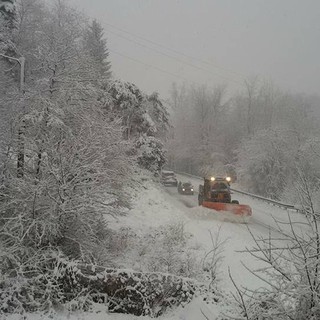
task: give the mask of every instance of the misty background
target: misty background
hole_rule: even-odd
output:
[[[320,25],[319,21],[320,3],[315,0],[300,1],[296,0],[269,1],[255,0],[202,0],[198,1],[190,0],[179,1],[171,0],[108,0],[72,0],[71,3],[90,16],[98,19],[105,29],[114,75],[123,79],[134,82],[145,91],[150,92],[157,90],[166,98],[172,82],[187,82],[212,86],[222,83],[228,84],[228,90],[233,92],[242,87],[244,79],[258,75],[273,81],[285,90],[311,94],[318,93],[318,85],[320,81],[319,43],[320,33]]]

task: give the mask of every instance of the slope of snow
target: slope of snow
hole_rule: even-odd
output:
[[[136,192],[132,205],[132,209],[126,215],[115,218],[106,216],[109,226],[113,229],[129,228],[137,234],[142,236],[154,228],[173,223],[183,222],[185,230],[192,235],[192,241],[199,244],[198,255],[203,256],[213,248],[212,240],[222,243],[222,257],[217,287],[222,289],[226,295],[235,290],[228,273],[229,268],[235,282],[240,286],[249,288],[253,290],[266,286],[266,283],[257,278],[245,268],[257,269],[263,267],[262,263],[249,254],[243,252],[248,248],[252,248],[255,243],[248,229],[256,236],[268,236],[269,232],[274,230],[277,225],[276,220],[288,221],[288,214],[294,221],[303,221],[302,217],[297,212],[290,212],[250,198],[243,195],[236,195],[241,203],[249,204],[253,210],[253,215],[249,223],[244,223],[230,214],[218,212],[197,205],[197,193],[193,196],[180,195],[174,187],[164,187],[155,181],[149,181],[143,180],[141,190]],[[179,308],[162,316],[158,319],[182,319],[186,320],[197,319],[216,319],[219,313],[228,308],[220,304],[206,304],[200,298],[196,298],[190,304],[183,308]],[[135,319],[132,315],[107,314],[102,306],[96,306],[94,313],[82,313],[81,315],[60,313],[54,319],[89,319],[98,320],[103,319],[118,320]],[[179,176],[181,181],[191,181],[197,189],[200,180]],[[139,256],[133,256],[130,261],[139,260]],[[39,319],[33,314],[29,319]],[[134,269],[135,264],[126,267]],[[8,319],[18,319],[13,316]],[[148,320],[150,317],[141,317]]]
[[[298,212],[291,210],[285,210],[281,208],[273,206],[267,203],[242,194],[234,193],[231,198],[239,200],[240,204],[248,204],[252,209],[252,216],[248,223],[244,224],[236,218],[229,214],[218,212],[198,206],[197,199],[197,194],[187,199],[183,196],[178,194],[175,190],[171,190],[172,195],[183,202],[188,202],[188,208],[185,212],[188,216],[193,218],[194,222],[190,227],[200,243],[211,243],[206,235],[209,230],[213,233],[217,233],[220,229],[220,237],[224,240],[226,240],[224,253],[225,257],[222,269],[223,286],[226,290],[234,291],[234,288],[228,276],[228,268],[230,268],[233,278],[238,285],[254,290],[267,284],[251,274],[244,266],[244,265],[252,270],[256,270],[264,266],[249,254],[242,252],[255,246],[251,233],[257,238],[261,237],[268,238],[270,234],[278,234],[278,226],[290,232],[290,228],[289,220],[295,224],[297,232],[308,233],[308,228],[305,224],[305,218]],[[185,182],[190,181],[197,191],[199,184],[202,184],[202,179],[195,178],[178,174],[178,180]]]
[[[220,287],[224,289],[227,293],[236,291],[229,278],[228,271],[229,267],[235,281],[238,285],[256,289],[266,284],[257,278],[244,268],[243,263],[255,269],[262,266],[260,261],[256,261],[251,255],[239,252],[253,246],[254,242],[248,230],[248,225],[241,223],[242,221],[232,215],[197,206],[197,195],[193,196],[183,196],[178,194],[176,188],[172,187],[165,188],[161,185],[150,182],[145,182],[143,192],[138,195],[134,202],[133,208],[127,215],[112,223],[112,228],[127,226],[134,229],[139,233],[145,232],[148,228],[158,226],[172,222],[183,221],[186,230],[192,234],[195,242],[199,243],[203,248],[201,252],[203,256],[213,248],[211,236],[214,238],[219,237],[219,242],[224,242],[223,249],[223,259],[221,262]],[[198,315],[199,320],[203,316],[198,301],[192,303],[192,313],[189,309],[188,314],[200,312]],[[255,231],[267,234],[268,230],[263,226],[257,225]],[[210,306],[211,314],[217,313],[220,306]],[[192,318],[185,317],[180,319],[195,319],[194,315]],[[271,211],[268,207],[264,209]],[[173,315],[176,317],[182,315]]]
[[[179,211],[174,203],[163,188],[157,182],[149,181],[143,181],[140,192],[136,192],[133,197],[132,204],[132,208],[127,215],[115,218],[106,216],[109,226],[114,229],[125,226],[134,228],[135,231],[140,232],[144,232],[145,228],[152,227],[157,227],[164,224],[175,221],[175,222],[184,217],[183,214]]]

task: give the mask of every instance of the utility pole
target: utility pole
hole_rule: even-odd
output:
[[[25,161],[24,154],[24,134],[25,124],[23,119],[22,121],[22,125],[20,124],[18,132],[18,146],[19,144],[18,150],[19,148],[17,159],[17,177],[21,179],[24,175],[24,159]],[[11,57],[0,53],[0,56],[7,59],[11,60],[16,61],[20,64],[20,91],[23,96],[24,93],[24,89],[25,67],[25,59],[22,55],[20,58]]]
[[[21,93],[24,93],[24,87],[25,71],[25,59],[23,56],[19,58],[20,65],[21,69],[20,72],[20,89]]]

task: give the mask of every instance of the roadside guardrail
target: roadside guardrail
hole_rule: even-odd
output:
[[[231,191],[242,194],[246,195],[255,199],[257,199],[266,202],[270,204],[281,208],[294,210],[296,211],[300,211],[300,209],[291,204],[287,204],[271,199],[267,198],[257,195],[247,192],[231,188]],[[194,178],[201,179],[203,179],[203,177],[198,176],[187,173],[176,171],[175,170],[176,173]]]
[[[283,202],[276,201],[272,199],[267,198],[250,193],[238,190],[231,188],[232,191],[249,196],[253,198],[261,200],[265,202],[267,202],[273,205],[287,209],[298,210],[294,205],[282,203]]]

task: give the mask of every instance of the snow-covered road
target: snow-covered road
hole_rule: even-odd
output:
[[[199,244],[198,254],[201,258],[213,248],[211,237],[215,238],[219,235],[220,243],[224,241],[222,253],[223,260],[221,260],[218,288],[222,289],[227,294],[236,290],[233,285],[228,273],[229,268],[236,285],[254,290],[268,285],[252,274],[246,267],[255,270],[264,268],[265,264],[245,251],[256,246],[251,233],[256,237],[268,237],[270,233],[279,238],[277,231],[277,220],[287,223],[281,225],[286,229],[291,227],[287,224],[290,218],[294,222],[304,222],[302,215],[294,211],[287,211],[241,194],[233,194],[234,198],[252,207],[253,215],[248,223],[244,223],[237,218],[230,214],[218,212],[213,210],[198,206],[197,195],[192,196],[180,195],[175,187],[165,187],[152,181],[144,180],[142,189],[136,195],[132,204],[132,208],[127,215],[120,217],[116,220],[108,216],[106,217],[111,228],[129,228],[139,235],[145,234],[160,226],[166,225],[177,222],[183,222],[185,230],[192,235],[192,242]],[[200,309],[207,307],[200,300],[196,300],[183,310],[176,310],[171,318],[167,315],[164,319],[202,319]],[[143,269],[141,257],[133,257],[127,267],[136,270]],[[221,305],[213,305],[208,312],[208,319],[216,319],[215,314],[221,313]],[[185,182],[190,181],[198,191],[198,185],[203,181],[194,178],[184,177],[179,175],[178,179]],[[302,232],[306,232],[306,226],[301,225]],[[280,246],[285,245],[279,239]]]
[[[270,234],[277,235],[279,223],[284,230],[290,230],[289,220],[297,225],[302,232],[306,232],[305,220],[301,214],[292,210],[285,210],[280,208],[242,194],[233,194],[233,198],[239,200],[240,203],[250,205],[252,209],[253,214],[248,223],[241,223],[242,221],[230,214],[222,213],[198,206],[197,194],[192,196],[182,195],[178,193],[176,188],[167,187],[166,190],[173,200],[177,202],[177,206],[184,207],[182,210],[188,219],[186,221],[186,229],[193,234],[196,240],[200,243],[208,250],[212,249],[210,233],[215,235],[219,232],[221,241],[226,240],[223,251],[224,255],[224,259],[222,265],[222,279],[224,279],[224,288],[227,290],[235,290],[228,275],[228,269],[229,267],[233,277],[237,284],[251,289],[255,289],[267,285],[250,273],[245,266],[251,269],[257,269],[263,266],[261,262],[247,253],[242,252],[255,246],[255,242],[250,232],[256,237],[262,237],[267,238]],[[178,180],[183,182],[190,181],[194,186],[198,191],[198,185],[203,182],[199,179],[178,175]]]

